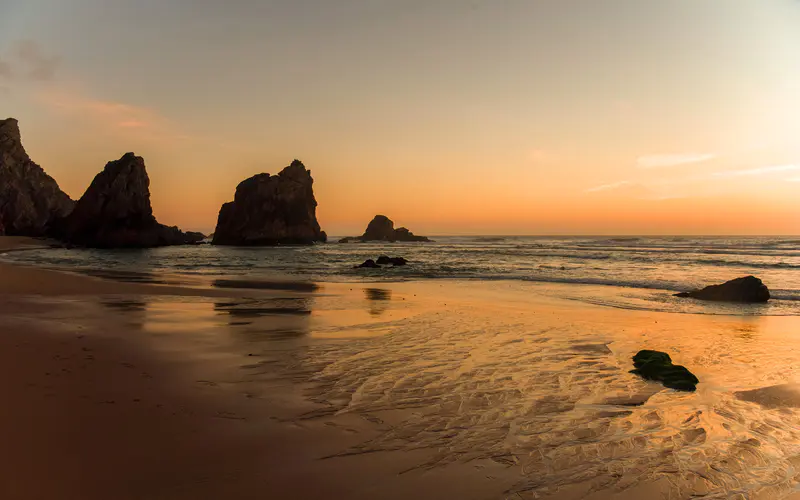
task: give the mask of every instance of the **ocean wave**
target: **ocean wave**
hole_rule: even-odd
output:
[[[800,292],[784,291],[771,291],[771,299],[776,300],[793,301],[800,302]]]
[[[327,245],[300,248],[232,249],[208,246],[159,249],[137,252],[56,249],[36,250],[3,255],[0,260],[71,269],[116,269],[157,273],[225,277],[287,275],[323,281],[387,281],[433,279],[483,280],[516,280],[534,282],[613,286],[628,288],[676,291],[716,283],[747,274],[759,275],[773,290],[773,298],[796,304],[800,299],[800,250],[786,247],[786,240],[780,240],[783,249],[758,252],[751,250],[700,247],[670,248],[666,245],[656,249],[649,247],[657,240],[642,238],[628,246],[601,244],[581,246],[588,238],[541,239],[514,237],[485,236],[490,239],[502,238],[506,241],[477,242],[475,237],[460,237],[429,245],[406,246],[401,244]],[[402,256],[409,260],[409,266],[371,270],[354,270],[353,266],[382,254]]]
[[[764,269],[800,269],[800,265],[793,264],[782,262],[771,263],[767,262],[739,261],[733,261],[712,259],[710,260],[701,260],[693,261],[693,263],[717,266],[732,267],[744,267]]]

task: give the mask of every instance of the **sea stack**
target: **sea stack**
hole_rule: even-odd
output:
[[[102,171],[96,176],[87,190],[77,203],[75,208],[59,227],[59,235],[65,242],[82,246],[98,248],[143,248],[194,243],[196,238],[185,234],[176,227],[169,227],[158,223],[153,214],[150,200],[149,179],[143,158],[127,152],[118,160],[109,162]]]
[[[216,245],[251,246],[282,245],[305,245],[326,241],[327,236],[321,229],[316,217],[317,204],[313,191],[313,179],[310,172],[301,161],[295,160],[277,175],[261,173],[243,181],[237,186],[233,202],[226,203],[221,207],[212,243]]]
[[[427,242],[431,241],[427,237],[415,235],[405,227],[394,229],[394,221],[383,215],[376,215],[368,225],[363,235],[358,237],[347,237],[340,240],[340,243],[379,241],[391,242]]]
[[[51,177],[38,165],[29,158],[22,144],[18,121],[13,118],[0,120],[0,226],[7,235],[36,236],[50,235],[54,222],[68,215],[74,207],[74,201],[60,189],[56,181]]]

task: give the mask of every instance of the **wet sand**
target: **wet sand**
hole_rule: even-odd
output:
[[[713,316],[626,311],[554,298],[541,287],[504,283],[437,282],[380,284],[322,284],[316,289],[207,289],[120,282],[0,263],[0,390],[6,396],[0,417],[1,465],[0,497],[13,499],[380,498],[688,498],[694,494],[712,498],[789,498],[797,487],[795,467],[800,465],[800,415],[792,399],[800,365],[800,323],[797,318]],[[665,350],[700,377],[697,394],[676,393],[628,374],[631,355],[641,348]]]

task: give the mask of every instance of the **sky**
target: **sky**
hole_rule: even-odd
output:
[[[320,224],[331,235],[360,234],[374,214],[384,214],[419,234],[800,234],[800,0],[136,0],[0,0],[0,115],[19,118],[26,150],[75,199],[107,162],[131,151],[144,157],[151,180],[152,202],[158,221],[191,230],[213,231],[220,205],[232,199],[237,183],[259,172],[277,173],[297,157],[313,172]]]

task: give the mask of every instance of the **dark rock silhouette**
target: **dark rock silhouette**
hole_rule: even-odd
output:
[[[60,189],[56,181],[45,173],[43,169],[29,158],[22,144],[17,119],[9,118],[0,121],[0,225],[8,235],[36,236],[50,235],[54,222],[68,215],[74,207],[74,201]]]
[[[377,264],[374,260],[370,259],[368,259],[363,263],[357,266],[354,267],[357,268],[381,268],[381,266]]]
[[[158,223],[153,215],[150,199],[149,180],[143,159],[131,153],[127,153],[120,159],[108,163],[102,172],[96,176],[87,190],[77,203],[71,214],[59,225],[58,236],[67,243],[83,246],[101,248],[143,248],[191,243],[196,238],[187,235],[175,227],[169,227]]]
[[[766,285],[759,279],[753,276],[749,276],[735,279],[719,285],[713,285],[697,290],[675,294],[676,297],[693,298],[701,300],[746,303],[762,303],[767,302],[770,298],[770,293]]]
[[[632,358],[636,369],[629,371],[646,379],[661,382],[665,387],[677,390],[691,392],[696,391],[696,384],[700,382],[689,370],[680,365],[673,365],[670,357],[667,353],[650,350],[641,350]]]
[[[262,173],[245,180],[237,186],[234,201],[224,204],[221,208],[212,243],[216,245],[233,245],[240,246],[294,244],[309,244],[326,241],[327,237],[320,227],[316,217],[317,204],[313,191],[313,178],[300,160],[295,160],[277,175]]]
[[[340,239],[340,243],[377,241],[396,242],[427,242],[431,241],[427,237],[414,235],[411,231],[403,227],[395,229],[393,221],[384,215],[376,215],[368,225],[363,235],[358,237],[347,237]]]
[[[381,215],[376,215],[369,223],[362,238],[366,240],[391,240],[395,239],[395,234],[394,223],[388,217]]]
[[[200,232],[188,231],[184,233],[186,241],[191,244],[196,244],[201,242],[207,238],[207,236]]]
[[[376,261],[377,264],[382,265],[386,265],[390,264],[394,266],[403,266],[407,264],[407,260],[402,257],[389,257],[384,255],[379,257]]]

